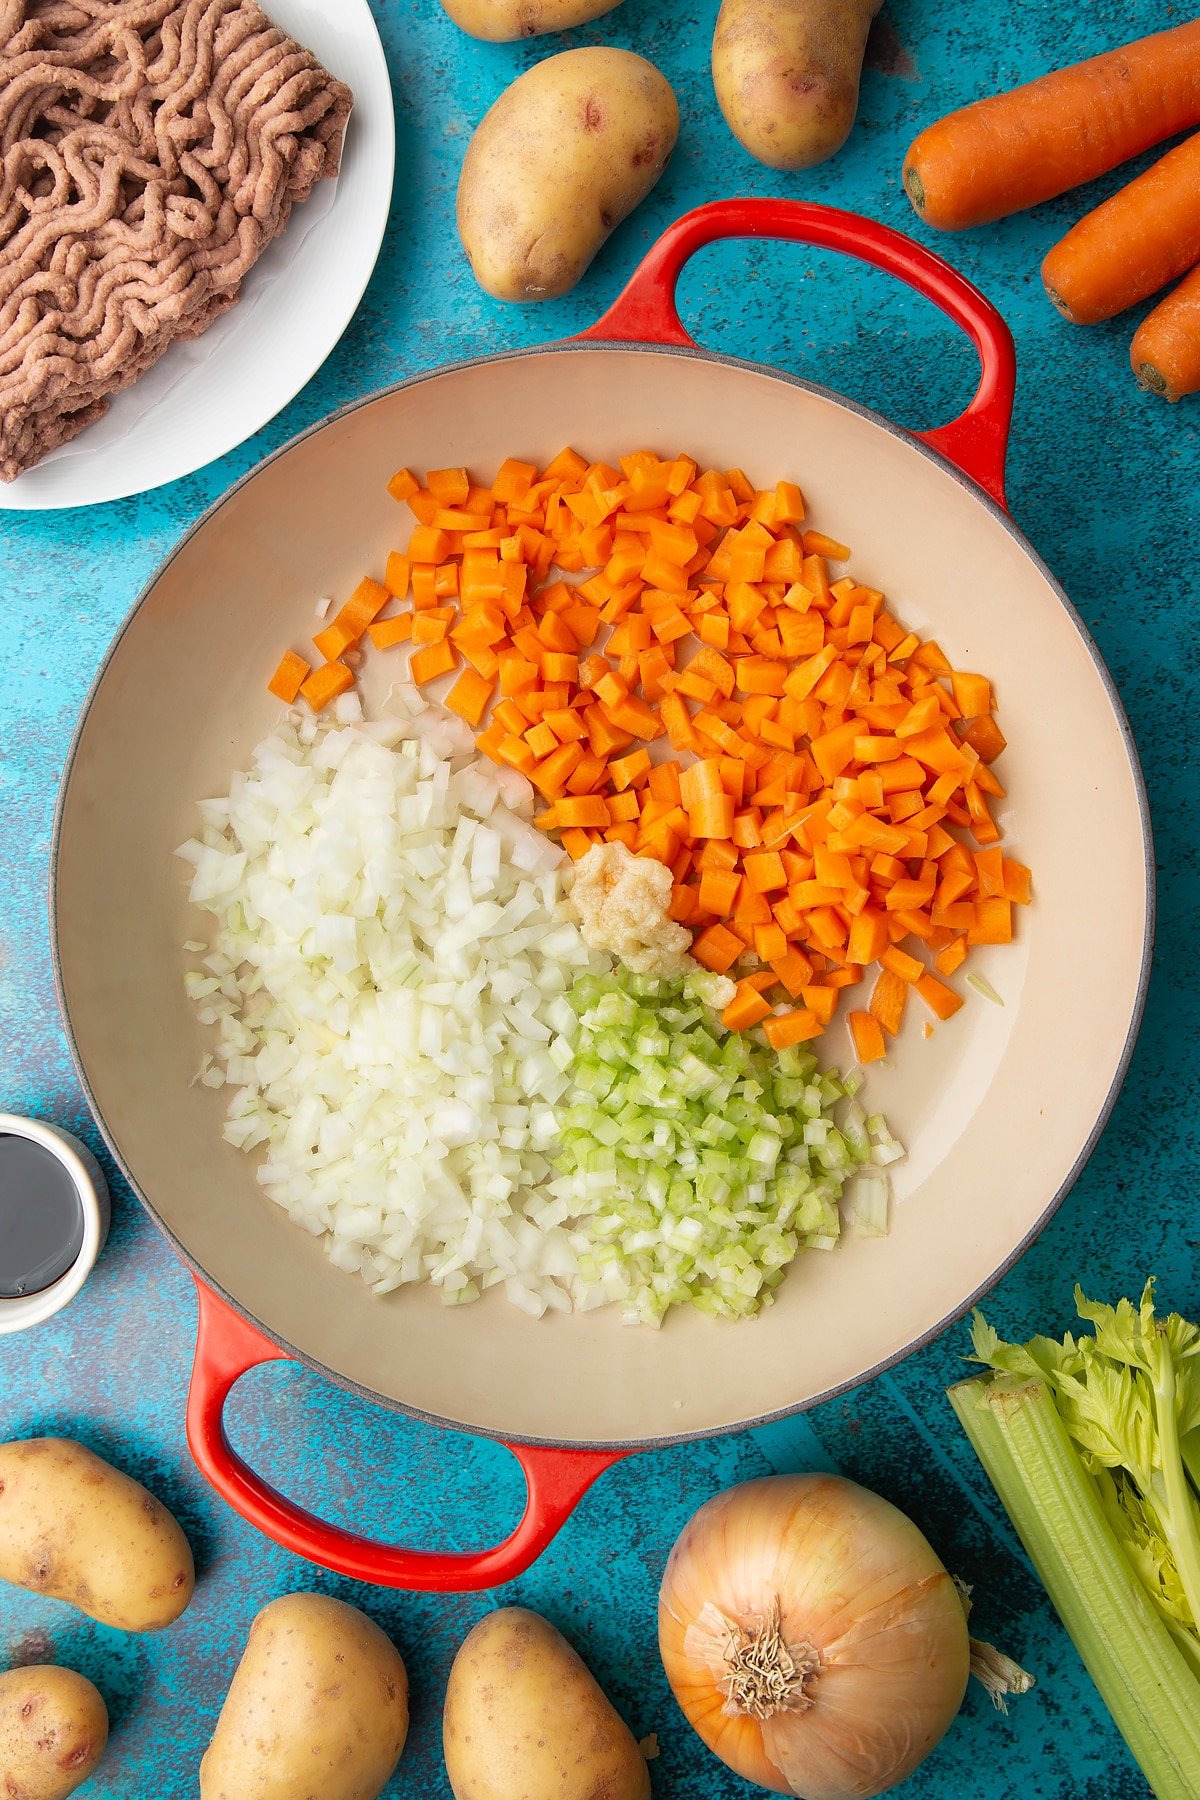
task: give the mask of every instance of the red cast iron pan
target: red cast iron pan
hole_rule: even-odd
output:
[[[201,1315],[186,1430],[198,1466],[239,1513],[297,1554],[364,1581],[420,1589],[478,1589],[514,1578],[542,1551],[597,1476],[617,1458],[648,1445],[736,1430],[810,1406],[862,1381],[931,1339],[1000,1277],[1043,1226],[1082,1165],[1114,1101],[1140,1017],[1151,936],[1150,838],[1137,760],[1114,689],[1080,619],[1004,511],[1004,458],[1014,391],[1014,346],[996,309],[940,258],[895,232],[846,212],[776,199],[700,207],[663,234],[612,309],[579,339],[424,374],[333,416],[247,475],[186,537],[140,599],[113,645],[82,718],[60,796],[52,882],[59,994],[80,1075],[110,1147],[143,1202],[196,1275]],[[405,527],[384,487],[396,466],[494,468],[509,454],[544,462],[567,442],[606,459],[643,446],[802,485],[813,525],[853,546],[855,575],[882,589],[911,628],[938,638],[955,664],[993,677],[1010,748],[1003,759],[1005,844],[1035,869],[1036,898],[1015,944],[984,951],[978,965],[1006,999],[1002,1009],[974,1001],[925,1044],[914,1020],[888,1066],[871,1070],[871,1096],[907,1143],[890,1237],[802,1259],[761,1318],[737,1325],[673,1317],[659,1334],[623,1327],[605,1312],[530,1320],[492,1293],[472,1307],[444,1308],[426,1291],[375,1298],[262,1196],[250,1161],[221,1141],[222,1097],[191,1083],[205,1040],[183,993],[184,941],[203,931],[171,849],[194,830],[194,801],[222,791],[276,716],[262,686],[283,645],[309,634],[316,596],[346,592],[398,542]],[[954,423],[914,435],[817,386],[697,349],[678,318],[673,294],[684,263],[702,246],[724,237],[789,239],[859,256],[924,293],[970,336],[982,365],[976,396]],[[517,1530],[499,1547],[458,1555],[380,1544],[324,1523],[271,1488],[230,1448],[221,1417],[228,1392],[249,1368],[292,1357],[382,1405],[507,1442],[525,1469],[529,1502]],[[831,1061],[850,1055],[837,1035],[825,1040]]]

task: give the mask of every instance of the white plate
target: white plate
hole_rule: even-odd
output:
[[[98,504],[137,494],[179,478],[224,455],[258,431],[296,395],[331,353],[358,306],[376,262],[387,223],[395,161],[395,124],[389,71],[367,0],[265,0],[272,20],[315,53],[329,70],[351,87],[355,98],[339,178],[321,183],[246,277],[239,302],[196,341],[173,346],[139,383],[117,397],[104,418],[0,490],[0,510],[45,510]]]

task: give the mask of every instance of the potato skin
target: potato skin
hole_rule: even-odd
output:
[[[463,31],[475,38],[494,42],[509,41],[566,30],[594,19],[619,7],[624,0],[442,0],[444,10]]]
[[[647,60],[621,49],[584,48],[549,57],[522,75],[498,98],[475,131],[465,157],[458,186],[457,217],[460,236],[480,286],[500,300],[531,301],[562,296],[575,285],[613,229],[644,199],[662,174],[678,137],[679,113],[674,93],[661,73]]]
[[[634,1739],[576,1652],[550,1623],[530,1610],[510,1608],[495,1611],[475,1626],[460,1648],[449,1676],[444,1709],[443,1742],[447,1772],[456,1800],[646,1800],[651,1791],[647,1767]]]
[[[97,1769],[107,1745],[109,1722],[104,1701],[92,1683],[71,1669],[39,1664],[0,1674],[0,1788],[5,1800],[65,1800]]]
[[[712,65],[715,93],[729,127],[749,153],[768,166],[788,171],[813,166],[832,157],[848,138],[857,110],[862,62],[870,26],[883,0],[723,0],[713,40]]]
[[[195,1585],[191,1548],[173,1515],[141,1485],[71,1439],[42,1438],[0,1444],[0,1577],[30,1590],[69,1602],[101,1623],[134,1632],[157,1630],[175,1621],[187,1607]]]
[[[406,1740],[408,1725],[408,1680],[402,1657],[382,1630],[360,1610],[326,1595],[300,1591],[271,1601],[255,1618],[209,1747],[200,1764],[200,1800],[375,1800],[393,1774]]]

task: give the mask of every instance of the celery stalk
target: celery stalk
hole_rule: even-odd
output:
[[[1200,1683],[1120,1546],[1045,1381],[1002,1376],[967,1380],[949,1389],[949,1399],[1052,1601],[1124,1739],[1159,1800],[1196,1800],[1200,1792]]]
[[[1193,1623],[1200,1624],[1200,1516],[1181,1453],[1176,1372],[1169,1345],[1160,1337],[1154,1340],[1157,1355],[1151,1368],[1161,1449],[1157,1474],[1165,1498],[1161,1510],[1165,1534],[1173,1555]]]

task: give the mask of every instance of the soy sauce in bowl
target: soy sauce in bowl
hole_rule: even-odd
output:
[[[46,1291],[74,1266],[80,1256],[84,1234],[84,1209],[69,1171],[55,1154],[33,1139],[0,1133],[0,1300],[19,1299]]]

